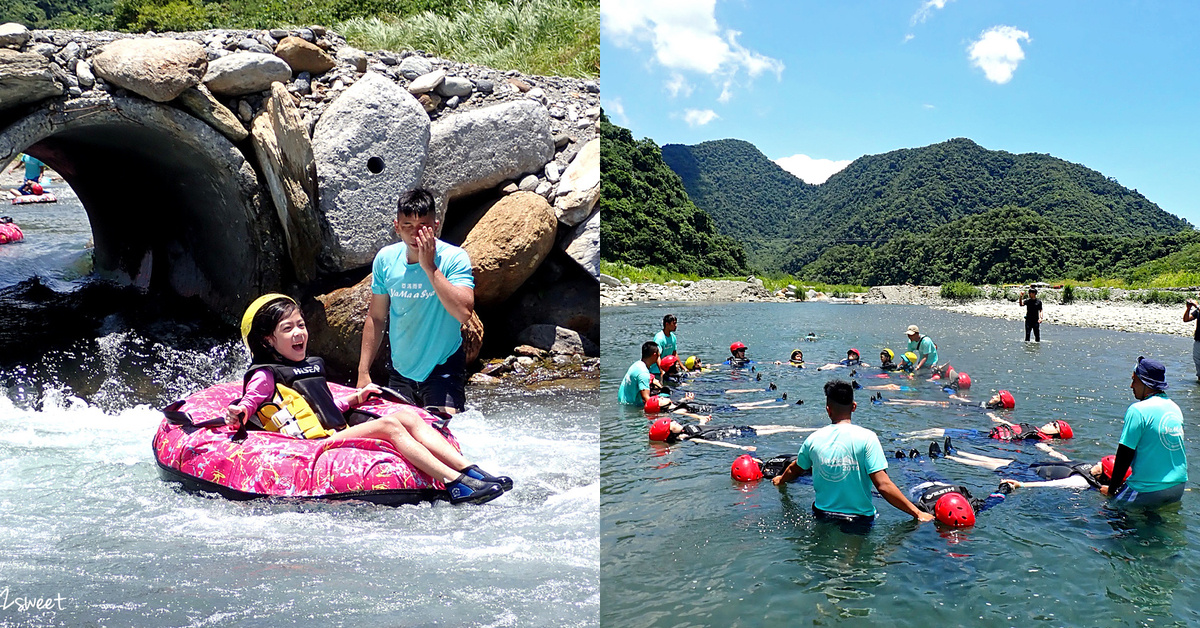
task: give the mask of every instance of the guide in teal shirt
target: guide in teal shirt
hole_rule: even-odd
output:
[[[621,404],[634,405],[644,405],[640,390],[650,390],[651,375],[646,365],[642,360],[637,360],[630,366],[621,383],[618,393],[618,400]]]
[[[1167,489],[1188,480],[1182,414],[1178,405],[1163,393],[1159,393],[1132,404],[1126,412],[1124,426],[1119,443],[1136,451],[1132,466],[1133,472],[1126,482],[1129,487],[1143,493]]]
[[[887,468],[887,461],[877,436],[871,430],[849,423],[827,425],[809,436],[802,445],[797,456],[796,465],[805,470],[811,470],[816,498],[814,505],[822,511],[870,517],[877,513],[872,501],[873,484],[869,475]]]
[[[376,256],[373,267],[372,293],[389,296],[389,332],[393,368],[403,376],[418,382],[424,381],[436,367],[456,352],[462,343],[461,324],[446,309],[440,301],[427,274],[418,263],[407,263],[407,246],[403,241],[383,248]],[[438,240],[435,249],[435,265],[452,285],[474,288],[471,260],[463,249]]]

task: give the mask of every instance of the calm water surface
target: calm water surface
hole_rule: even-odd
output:
[[[209,320],[115,305],[87,315],[87,324],[65,325],[54,341],[0,355],[0,599],[0,626],[594,626],[599,618],[598,461],[597,391],[548,390],[510,395],[469,391],[469,410],[451,424],[466,454],[485,468],[515,477],[516,489],[485,507],[430,505],[389,508],[363,504],[322,505],[264,501],[238,503],[181,492],[159,480],[150,444],[161,417],[156,409],[196,389],[239,378],[248,361],[233,331]],[[27,233],[25,243],[0,247],[0,289],[0,310],[25,308],[29,281],[72,295],[87,285],[89,226],[81,208],[60,205],[14,207],[10,213]],[[54,598],[54,610],[21,609],[16,598]],[[109,305],[104,298],[88,301],[88,308]],[[36,325],[17,316],[15,325]]]
[[[778,393],[727,395],[722,391],[774,382],[790,396],[788,408],[717,414],[714,424],[827,426],[821,386],[834,375],[812,367],[843,358],[851,345],[873,364],[881,348],[902,349],[906,325],[916,323],[938,343],[941,358],[973,376],[972,398],[982,400],[1001,387],[1013,392],[1018,406],[1006,417],[1015,422],[1070,421],[1077,437],[1056,448],[1077,460],[1094,460],[1115,450],[1125,408],[1134,400],[1127,386],[1137,356],[1157,356],[1167,364],[1172,397],[1182,408],[1191,439],[1196,439],[1200,397],[1190,357],[1191,337],[1124,333],[1043,325],[1043,344],[1023,344],[1021,323],[974,317],[913,306],[798,304],[659,304],[603,310],[603,435],[601,441],[602,624],[617,626],[745,626],[819,624],[919,626],[940,625],[1018,626],[1200,625],[1200,531],[1196,493],[1187,492],[1180,506],[1153,515],[1113,513],[1098,492],[1024,488],[978,518],[977,526],[960,532],[917,523],[876,497],[879,519],[867,535],[851,535],[811,519],[812,487],[794,483],[781,492],[768,481],[743,485],[729,478],[730,464],[740,451],[686,441],[668,448],[647,439],[648,423],[639,409],[617,405],[614,392],[642,343],[659,330],[664,313],[678,314],[680,355],[698,354],[712,362],[723,361],[733,340],[749,345],[748,357],[761,361],[755,373],[733,377],[727,369],[701,378],[688,387],[709,402],[762,400]],[[898,447],[928,449],[929,440],[904,440],[904,432],[933,427],[991,428],[991,421],[977,409],[872,405],[863,389],[854,421],[877,432],[888,455]],[[944,460],[916,464],[892,459],[888,472],[903,490],[932,475],[959,482],[981,497],[997,486],[1000,475]],[[1046,459],[1035,448],[983,440],[957,442],[961,450],[1027,461]],[[797,452],[804,434],[779,434],[732,441],[758,447],[760,457]],[[944,399],[936,387],[926,384],[916,392],[883,392],[885,397]],[[762,363],[786,359],[793,348],[803,349],[809,370]],[[868,368],[857,377],[865,386],[886,383]],[[1189,476],[1200,479],[1199,453],[1191,451]],[[816,342],[801,341],[811,331],[821,338]]]

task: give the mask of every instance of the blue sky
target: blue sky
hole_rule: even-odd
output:
[[[955,0],[818,1],[730,0],[602,0],[602,68],[605,110],[611,120],[659,143],[693,144],[720,138],[743,138],[804,179],[817,183],[859,156],[968,137],[988,149],[1049,154],[1093,168],[1138,191],[1167,210],[1200,226],[1200,7],[1200,3],[1170,2]]]

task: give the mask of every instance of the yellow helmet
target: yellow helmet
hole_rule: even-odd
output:
[[[885,348],[881,353],[881,354],[885,354],[887,355],[889,360],[894,360],[895,356],[894,352],[889,348]]]
[[[910,351],[903,354],[903,358],[909,362],[915,364],[918,360],[918,355],[914,352]]]
[[[697,356],[693,355],[687,358],[684,363],[685,367],[689,370],[695,370],[699,362]]]
[[[248,339],[252,324],[253,319],[260,309],[269,302],[278,299],[285,299],[298,306],[298,303],[291,297],[287,295],[278,293],[269,293],[259,297],[250,304],[244,314],[241,320],[241,336],[244,344],[248,347],[250,346]]]

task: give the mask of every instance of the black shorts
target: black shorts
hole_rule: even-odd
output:
[[[812,506],[812,511],[814,516],[817,521],[839,524],[844,532],[853,533],[864,533],[870,530],[875,519],[875,516],[859,515],[825,511],[816,507],[814,502]]]
[[[421,407],[446,407],[461,411],[465,409],[465,350],[461,347],[442,363],[435,367],[425,381],[417,382],[401,375],[388,365],[389,380],[388,386]]]

